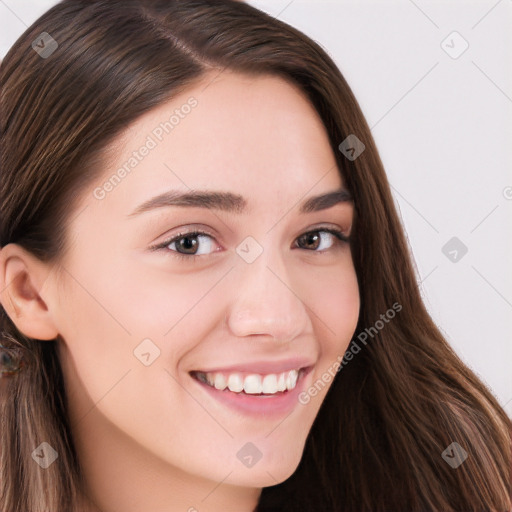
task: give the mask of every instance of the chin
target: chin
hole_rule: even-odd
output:
[[[300,462],[300,458],[291,462],[290,459],[279,464],[273,463],[264,463],[262,458],[254,467],[247,469],[243,468],[235,472],[231,476],[231,484],[247,487],[253,487],[262,488],[277,485],[285,481],[294,474]]]

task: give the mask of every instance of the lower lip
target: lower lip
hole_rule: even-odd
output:
[[[311,367],[304,369],[302,374],[298,379],[295,388],[279,394],[273,395],[253,395],[249,394],[232,392],[226,389],[221,391],[196,379],[191,376],[191,379],[198,385],[211,397],[233,409],[248,415],[271,417],[282,415],[289,413],[299,404],[298,397],[305,385],[305,380],[313,368]]]

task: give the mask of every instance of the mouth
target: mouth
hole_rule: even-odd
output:
[[[269,420],[281,417],[290,413],[300,404],[299,395],[311,379],[306,377],[313,371],[314,365],[275,373],[259,374],[253,372],[219,371],[212,372],[196,371],[189,372],[193,382],[197,384],[207,400],[212,400],[235,413],[250,416],[256,420]]]
[[[189,373],[194,379],[209,387],[216,389],[217,391],[256,396],[276,396],[285,394],[295,389],[299,380],[308,372],[311,367],[303,367],[282,372],[263,374],[244,372],[211,372],[193,371]]]

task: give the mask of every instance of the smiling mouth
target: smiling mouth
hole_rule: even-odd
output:
[[[230,392],[241,395],[264,396],[277,396],[284,395],[295,388],[298,382],[308,370],[308,368],[300,368],[277,373],[265,374],[234,372],[209,372],[193,371],[189,373],[194,379],[210,387],[222,392]]]

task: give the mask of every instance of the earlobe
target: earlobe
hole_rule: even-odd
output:
[[[9,244],[0,249],[0,302],[8,315],[21,333],[30,338],[44,340],[53,340],[59,335],[46,302],[41,295],[42,290],[50,272],[48,265],[41,261],[17,244]]]

